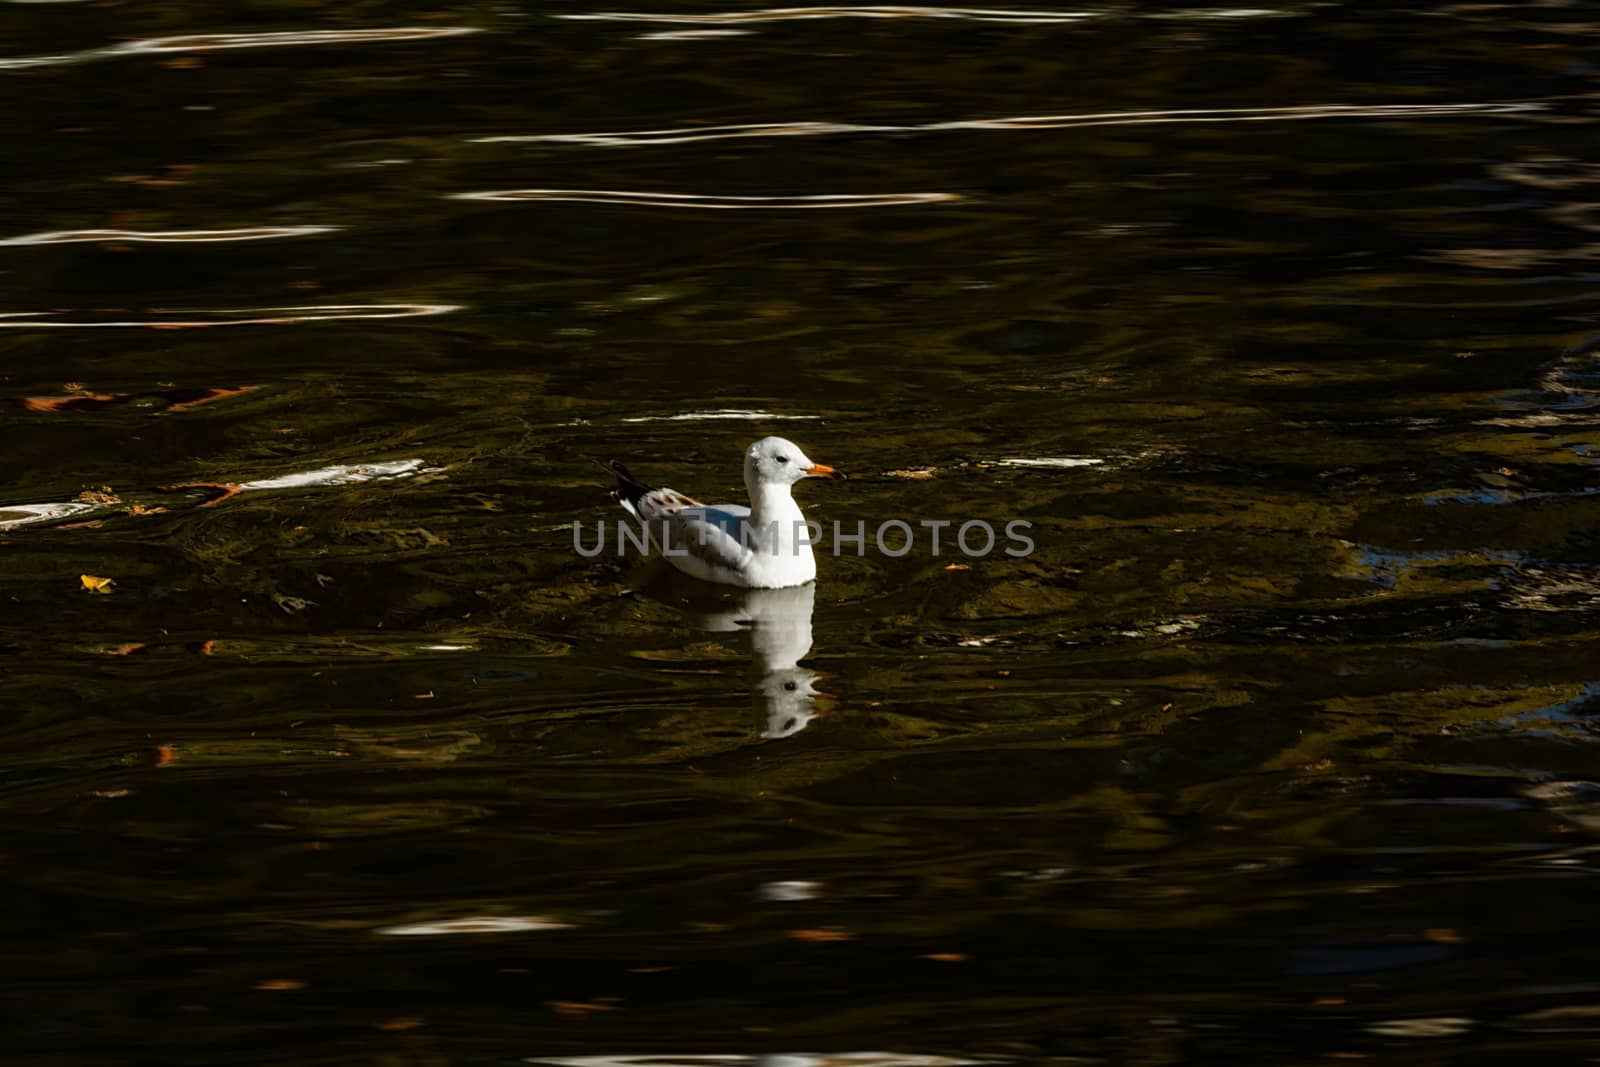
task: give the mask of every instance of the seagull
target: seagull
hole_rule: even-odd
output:
[[[703,505],[669,488],[651,488],[614,460],[610,466],[618,481],[617,498],[626,510],[643,521],[651,545],[676,568],[698,579],[745,588],[783,588],[801,585],[816,578],[816,565],[806,521],[791,493],[791,487],[805,477],[844,478],[842,472],[810,460],[798,446],[784,438],[770,436],[754,442],[744,454],[744,478],[751,505]]]

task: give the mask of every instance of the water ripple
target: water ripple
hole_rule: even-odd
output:
[[[878,6],[838,7],[826,6],[762,9],[751,11],[702,13],[698,14],[659,12],[603,12],[556,15],[561,19],[577,21],[654,22],[707,25],[718,25],[840,18],[894,19],[899,18],[952,19],[985,22],[1036,24],[1067,23],[1102,17],[1102,13],[1089,11],[1001,10],[953,8],[921,6]]]
[[[160,486],[159,491],[170,494],[194,490],[205,490],[209,494],[200,506],[213,506],[245,492],[273,490],[340,487],[371,482],[387,482],[440,473],[448,468],[440,466],[428,466],[422,458],[336,465],[267,478],[238,482],[191,482]]]
[[[0,246],[10,246],[105,242],[150,242],[154,243],[247,241],[312,235],[336,231],[339,227],[306,225],[305,226],[259,227],[219,230],[140,231],[113,229],[92,229],[44,232],[0,239]]]
[[[751,30],[731,28],[711,29],[664,31],[637,35],[636,39],[643,40],[695,40],[745,36],[752,34]]]
[[[200,34],[141,39],[78,52],[45,56],[0,58],[0,70],[16,70],[73,64],[128,55],[179,52],[204,52],[237,49],[304,45],[372,43],[429,39],[458,36],[480,32],[477,28],[462,26],[440,27],[400,27],[340,30],[312,30],[227,34]]]
[[[152,311],[146,319],[99,319],[65,320],[50,317],[51,313],[37,312],[18,312],[0,313],[0,329],[137,327],[163,329],[198,328],[231,325],[267,324],[272,325],[347,319],[385,319],[440,315],[460,310],[460,305],[434,304],[353,304],[239,309]],[[213,316],[208,318],[181,318],[176,316]]]
[[[479,935],[486,934],[535,932],[573,929],[572,924],[538,916],[475,916],[466,918],[383,927],[376,930],[378,934],[393,936]]]
[[[452,194],[451,199],[482,201],[555,201],[624,204],[722,210],[749,209],[806,209],[876,207],[956,201],[963,198],[958,194],[944,193],[859,194],[824,194],[789,196],[725,196],[634,191],[560,189],[522,189]]]
[[[95,511],[101,506],[94,503],[72,501],[34,504],[0,505],[0,530],[75,517]]]
[[[854,1051],[820,1053],[795,1052],[770,1054],[717,1054],[693,1053],[647,1054],[628,1053],[566,1057],[529,1057],[523,1062],[553,1065],[557,1067],[974,1067],[983,1061],[932,1055],[874,1051]]]
[[[1544,104],[1524,102],[1490,103],[1345,105],[1327,104],[1281,107],[1222,109],[1188,109],[1023,116],[904,125],[861,124],[820,121],[728,125],[611,132],[490,136],[471,139],[475,143],[563,143],[618,147],[751,138],[802,137],[849,134],[899,134],[983,130],[1032,130],[1116,126],[1293,121],[1325,119],[1398,119],[1515,114],[1544,110]]]
[[[817,415],[785,415],[762,410],[730,409],[719,409],[707,411],[696,411],[670,415],[637,416],[624,418],[622,422],[637,423],[657,421],[730,421],[815,420],[821,417]]]

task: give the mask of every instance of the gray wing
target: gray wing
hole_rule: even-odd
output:
[[[710,577],[713,571],[741,571],[753,553],[740,541],[742,524],[749,514],[749,508],[738,505],[703,505],[675,491],[663,488],[644,495],[637,501],[637,512],[649,529],[651,540],[674,563],[702,577]]]

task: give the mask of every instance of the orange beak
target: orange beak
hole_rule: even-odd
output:
[[[805,469],[804,473],[805,477],[818,477],[844,479],[846,475],[832,467],[821,464],[814,464],[810,467]]]

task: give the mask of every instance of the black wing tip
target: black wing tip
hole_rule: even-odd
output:
[[[639,479],[620,461],[612,460],[606,466],[618,479],[617,495],[631,503],[635,503],[643,496],[653,490],[650,486]]]

